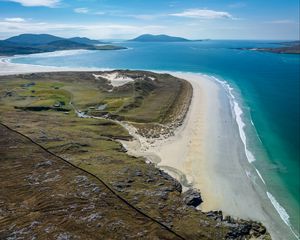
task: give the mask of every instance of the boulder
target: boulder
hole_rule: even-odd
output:
[[[183,199],[185,203],[189,206],[191,206],[196,207],[200,205],[203,201],[200,194],[197,190],[193,189],[191,189],[187,190],[187,191],[183,193]]]

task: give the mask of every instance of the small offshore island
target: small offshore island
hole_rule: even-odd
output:
[[[69,239],[73,238],[94,239],[100,236],[104,239],[272,239],[265,227],[258,222],[247,220],[237,220],[229,216],[223,216],[222,211],[209,211],[197,210],[206,200],[201,197],[200,192],[192,187],[184,177],[177,180],[155,165],[155,159],[136,155],[138,147],[147,147],[139,151],[146,153],[157,140],[164,141],[173,136],[195,109],[192,99],[200,93],[193,83],[182,79],[180,73],[175,76],[145,71],[116,70],[103,72],[98,71],[82,72],[46,72],[1,76],[0,104],[1,158],[0,172],[5,180],[0,183],[1,188],[0,201],[2,210],[0,238],[30,238]]]
[[[185,38],[172,36],[162,34],[158,35],[148,34],[144,34],[132,39],[127,41],[132,42],[169,42],[167,43],[174,42],[187,42],[198,41],[202,41],[200,40],[190,40]]]

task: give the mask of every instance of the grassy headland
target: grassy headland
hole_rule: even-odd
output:
[[[177,181],[164,172],[158,169],[152,164],[147,164],[143,158],[139,158],[128,155],[119,140],[130,140],[132,137],[118,121],[125,121],[136,126],[143,135],[154,137],[169,133],[182,122],[192,97],[192,86],[187,82],[167,74],[160,74],[142,71],[113,71],[111,72],[68,72],[24,74],[0,77],[0,121],[11,128],[27,136],[51,152],[101,179],[119,196],[125,199],[132,206],[171,229],[186,239],[247,239],[260,236],[264,239],[270,239],[264,227],[257,223],[249,221],[235,220],[229,217],[225,218],[218,212],[204,213],[195,209],[193,200],[200,202],[198,194],[186,195]],[[5,161],[5,165],[1,163],[1,168],[11,167],[13,170],[20,171],[8,155],[5,148],[1,148],[1,161]],[[4,218],[6,228],[0,234],[12,235],[10,228],[14,223],[21,224],[13,219],[8,217]],[[107,76],[117,76],[118,80],[127,79],[132,80],[114,88]],[[35,151],[31,151],[29,146],[21,146],[31,159],[41,158]],[[8,195],[12,191],[19,192],[18,188],[3,188],[1,196]],[[129,228],[137,223],[128,217],[122,223]],[[13,174],[7,174],[1,184],[16,180]],[[34,166],[33,162],[27,160],[24,164],[29,173]],[[115,213],[106,210],[105,219],[115,219]],[[120,205],[113,199],[107,208],[116,208]],[[9,148],[14,146],[15,142],[9,142],[4,139],[0,140]],[[20,226],[30,226],[32,217],[30,221],[25,219]],[[63,221],[68,217],[69,211],[60,215]],[[59,200],[65,204],[69,199],[67,195]],[[8,202],[4,199],[0,202],[10,210]],[[16,215],[23,211],[20,207],[14,209]],[[89,231],[94,231],[96,225],[89,225]],[[66,193],[73,191],[74,185],[71,189],[65,188]],[[41,194],[46,198],[49,192],[45,191]],[[103,232],[112,238],[119,238],[108,233]],[[51,186],[51,191],[57,192],[55,186]],[[39,237],[44,229],[36,231]],[[102,221],[99,219],[94,219],[93,224]],[[176,239],[170,235],[165,239]],[[15,154],[15,160],[22,156]],[[47,211],[40,211],[47,217]],[[29,191],[39,191],[30,187]],[[68,231],[73,232],[72,224]],[[158,229],[152,230],[157,233]]]

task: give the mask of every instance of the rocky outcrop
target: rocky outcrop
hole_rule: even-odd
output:
[[[235,219],[229,216],[223,216],[223,215],[222,211],[211,211],[206,213],[206,216],[213,219],[229,228],[229,230],[226,236],[226,239],[258,239],[263,239],[267,240],[271,238],[267,232],[266,228],[260,223],[259,222],[242,220],[238,219]]]
[[[186,205],[191,206],[196,207],[200,205],[203,201],[200,194],[197,190],[193,189],[191,189],[187,190],[187,191],[183,193],[183,199]]]

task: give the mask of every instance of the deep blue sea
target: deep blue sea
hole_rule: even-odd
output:
[[[53,66],[88,67],[123,69],[143,69],[177,71],[198,72],[212,75],[229,83],[236,91],[243,109],[246,126],[245,130],[249,147],[256,159],[254,164],[261,174],[266,183],[268,191],[274,196],[278,203],[277,208],[283,207],[281,214],[286,211],[289,216],[288,221],[292,224],[295,231],[299,233],[299,224],[300,212],[299,208],[300,196],[300,143],[299,139],[300,129],[300,103],[299,98],[300,84],[300,55],[279,54],[235,49],[242,47],[275,47],[279,45],[272,41],[211,41],[180,43],[142,43],[126,42],[118,44],[128,47],[130,49],[117,51],[89,51],[74,55],[44,54],[14,58],[11,62]]]

